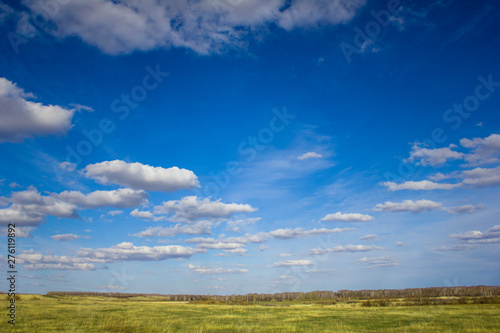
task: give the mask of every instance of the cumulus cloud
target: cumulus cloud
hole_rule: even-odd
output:
[[[36,229],[36,227],[19,227],[16,224],[15,233],[16,238],[32,238],[32,235],[29,233],[32,231]],[[1,228],[0,230],[0,234],[3,235],[7,235],[8,233],[8,229],[6,228]]]
[[[90,238],[87,236],[81,236],[76,234],[70,233],[68,234],[59,234],[51,236],[50,237],[55,240],[58,241],[71,241],[76,240],[82,238]]]
[[[355,230],[354,228],[346,228],[340,229],[342,228],[326,229],[326,228],[307,230],[303,230],[302,228],[298,228],[294,229],[287,228],[285,229],[277,229],[268,233],[273,237],[279,239],[286,239],[306,237],[313,235],[329,234]]]
[[[77,205],[86,208],[108,207],[125,208],[135,207],[144,203],[148,196],[146,192],[142,190],[135,190],[124,188],[125,189],[120,189],[108,191],[95,191],[88,194],[84,194],[78,191],[65,191],[55,196],[63,201]]]
[[[310,253],[308,254],[313,255],[319,255],[329,253],[335,253],[358,252],[363,252],[375,250],[384,250],[385,248],[379,246],[371,245],[356,245],[348,244],[350,245],[342,246],[338,246],[324,249],[324,248],[315,249],[311,249]]]
[[[208,221],[201,221],[192,225],[185,225],[177,224],[174,226],[165,228],[163,227],[150,227],[145,230],[135,234],[133,236],[142,238],[147,237],[171,237],[179,234],[200,235],[208,235],[212,234],[211,229],[212,223]]]
[[[84,170],[86,177],[96,180],[103,184],[115,184],[123,186],[150,191],[169,192],[185,189],[193,189],[199,186],[197,176],[190,170],[173,167],[167,169],[160,167],[155,167],[139,163],[129,163],[119,160],[107,161],[86,166]]]
[[[282,267],[301,266],[312,266],[313,264],[314,263],[310,260],[287,260],[285,261],[275,262],[271,265],[267,267]]]
[[[78,252],[78,256],[74,257],[70,256],[44,255],[33,250],[26,251],[18,256],[20,264],[23,264],[24,268],[33,270],[44,269],[83,270],[92,270],[96,269],[95,263],[108,263],[124,261],[154,261],[172,259],[189,258],[194,254],[207,252],[205,250],[186,247],[178,245],[158,246],[151,247],[145,246],[134,246],[132,243],[125,242],[106,248],[93,249],[89,248],[81,248]]]
[[[315,152],[307,152],[302,155],[297,157],[298,160],[302,160],[314,158],[320,158],[324,157],[320,154]]]
[[[238,213],[250,213],[258,210],[247,204],[239,204],[233,203],[227,204],[220,201],[221,200],[212,201],[208,198],[201,199],[196,196],[188,196],[179,200],[175,200],[164,202],[162,205],[154,207],[156,214],[172,215],[170,220],[191,223],[196,220],[202,218],[216,219],[223,218],[227,218],[232,215]]]
[[[388,201],[383,204],[377,204],[373,210],[378,211],[401,212],[407,212],[420,213],[424,211],[429,211],[439,209],[442,207],[442,203],[432,201],[423,199],[424,200],[411,201],[413,200],[405,200],[402,202],[392,202]]]
[[[75,257],[66,256],[46,255],[39,253],[37,253],[32,249],[21,254],[16,258],[20,264],[22,264],[25,269],[36,270],[47,269],[70,270],[96,270],[95,263],[101,263],[106,262],[102,259],[98,259]]]
[[[151,261],[171,259],[182,258],[188,258],[197,253],[202,253],[206,251],[177,245],[159,246],[150,247],[146,246],[134,246],[133,243],[127,242],[124,242],[108,248],[94,249],[84,248],[80,249],[78,253],[80,257],[95,258],[106,260],[106,262],[123,261]]]
[[[138,209],[134,209],[129,215],[131,216],[140,218],[148,220],[156,221],[160,221],[165,219],[165,217],[161,216],[155,216],[152,212],[146,211],[139,211]]]
[[[345,213],[337,212],[333,214],[329,214],[322,218],[321,221],[333,221],[352,222],[368,222],[373,220],[373,217],[369,215],[366,215],[358,213]]]
[[[499,166],[495,168],[477,168],[470,170],[463,171],[462,175],[464,184],[473,186],[477,187],[494,186],[500,186],[500,166]]]
[[[248,273],[248,269],[232,268],[213,268],[206,266],[197,266],[190,264],[189,263],[188,268],[192,271],[201,274],[210,274],[208,275],[217,274],[237,274]]]
[[[55,105],[44,105],[41,103],[30,101],[35,98],[32,93],[27,93],[22,89],[16,86],[16,84],[0,76],[0,142],[21,142],[28,138],[36,136],[59,135],[65,135],[72,127],[71,122],[75,109],[68,109]]]
[[[466,165],[472,166],[485,164],[496,163],[500,162],[499,156],[500,156],[500,134],[493,134],[485,138],[475,138],[471,140],[465,138],[460,140],[460,143],[463,147],[468,148],[473,150],[472,153],[465,155],[465,160],[469,163]]]
[[[464,158],[464,154],[451,149],[458,147],[455,145],[450,143],[449,147],[433,149],[424,148],[415,143],[412,147],[409,158],[404,161],[411,163],[415,162],[416,165],[429,166],[427,165],[435,166],[442,165],[449,160],[455,160]]]
[[[407,181],[403,183],[399,184],[392,182],[383,182],[382,185],[387,187],[389,191],[408,190],[434,190],[438,189],[449,190],[462,186],[460,183],[456,184],[448,184],[438,183],[426,180],[420,181]]]
[[[11,204],[6,209],[0,209],[0,224],[15,223],[25,226],[36,226],[45,221],[46,215],[64,218],[78,218],[77,209],[82,209],[104,207],[117,207],[121,208],[137,206],[145,202],[147,196],[147,192],[128,189],[121,189],[110,191],[96,191],[86,194],[76,191],[66,191],[59,194],[55,193],[51,193],[47,195],[41,195],[36,188],[30,186],[26,191],[14,192],[10,198],[3,198],[6,204]]]
[[[12,204],[4,209],[0,209],[0,224],[16,223],[22,226],[37,226],[45,220],[45,216],[49,215],[58,217],[73,218],[78,217],[76,210],[76,205],[62,201],[52,196],[42,196],[35,187],[31,187],[25,191],[15,192],[11,197],[5,200]]]
[[[496,243],[500,243],[500,224],[492,227],[484,232],[478,231],[469,231],[465,233],[461,234],[452,234],[448,237],[454,238],[461,242],[468,244],[479,244]]]
[[[395,258],[391,257],[363,257],[362,259],[356,260],[356,262],[363,263],[367,264],[368,268],[389,267],[395,266],[399,266],[400,265],[398,261]]]
[[[130,0],[113,1],[103,0],[73,0],[57,6],[57,15],[53,15],[49,18],[54,25],[47,31],[59,37],[77,36],[87,43],[95,46],[105,53],[113,54],[128,53],[138,49],[144,51],[162,47],[181,47],[190,49],[201,54],[207,54],[221,52],[228,47],[244,48],[249,37],[264,34],[268,25],[275,25],[286,30],[301,27],[314,27],[319,25],[344,23],[350,20],[365,3],[365,0],[353,0],[349,1],[337,0],[326,1],[320,0],[299,0],[288,2],[285,7],[282,0],[258,0],[240,1],[212,0],[184,1],[168,0],[158,1],[148,0],[144,1]],[[32,15],[44,15],[42,0],[26,0],[22,2],[31,10]]]

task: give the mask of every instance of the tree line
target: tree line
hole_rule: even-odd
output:
[[[500,295],[500,286],[457,286],[455,287],[440,287],[397,289],[367,290],[340,290],[336,292],[332,291],[290,292],[286,292],[270,294],[264,294],[252,293],[244,295],[200,295],[180,294],[176,295],[131,293],[91,292],[48,292],[46,296],[91,296],[123,298],[138,297],[160,297],[165,300],[170,301],[214,301],[218,302],[265,301],[324,300],[324,299],[333,300],[337,302],[346,302],[355,300],[378,299],[407,298],[450,297],[471,297],[494,296]]]

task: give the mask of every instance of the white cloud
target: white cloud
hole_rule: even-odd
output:
[[[110,207],[123,208],[135,207],[144,203],[148,196],[146,192],[142,190],[135,190],[124,188],[125,189],[120,189],[108,191],[95,191],[88,194],[84,194],[78,191],[65,191],[57,195],[58,198],[64,201],[86,208]]]
[[[496,225],[484,232],[478,231],[469,231],[463,234],[452,234],[448,237],[454,238],[462,242],[469,244],[479,244],[496,243],[500,243],[500,224]]]
[[[500,156],[500,134],[492,134],[485,138],[475,138],[471,140],[465,138],[460,140],[461,145],[466,148],[473,149],[472,153],[466,155],[465,160],[469,162],[468,165],[479,165],[493,163],[498,163],[500,160],[498,157]]]
[[[157,214],[174,215],[169,219],[175,221],[187,222],[189,223],[201,218],[211,218],[215,219],[222,218],[227,218],[232,215],[238,213],[250,213],[258,210],[247,204],[239,204],[233,203],[229,204],[223,203],[220,200],[212,201],[208,198],[201,199],[196,196],[188,196],[183,198],[180,200],[174,200],[165,202],[161,205],[155,207],[155,213]]]
[[[12,203],[8,208],[0,209],[0,224],[17,223],[23,226],[37,226],[45,220],[45,216],[48,215],[59,217],[74,218],[78,217],[75,205],[60,200],[52,196],[43,196],[33,187],[29,187],[29,189],[25,191],[16,192],[12,194],[11,198],[5,198],[5,201]]]
[[[366,240],[364,241],[373,240],[378,240],[379,238],[379,236],[375,234],[369,234],[359,238],[361,240]]]
[[[214,243],[217,241],[213,238],[195,237],[196,238],[192,238],[184,240],[184,243]]]
[[[220,268],[213,268],[206,266],[197,266],[190,264],[189,263],[188,268],[192,271],[201,274],[237,274],[248,273],[248,269]]]
[[[32,238],[30,232],[36,229],[36,227],[24,227],[16,226],[15,230],[15,234],[16,238]],[[7,235],[8,233],[8,229],[6,228],[0,228],[0,234],[3,235]]]
[[[384,250],[385,248],[379,246],[371,245],[356,245],[348,244],[350,245],[342,246],[338,246],[330,248],[322,249],[324,248],[315,249],[311,249],[310,253],[308,254],[313,255],[319,255],[327,253],[335,253],[358,252],[362,252],[376,250]]]
[[[369,215],[366,215],[358,213],[345,213],[337,212],[333,214],[329,214],[322,218],[321,221],[332,221],[353,222],[360,221],[363,222],[368,222],[373,220],[373,217]]]
[[[199,186],[197,176],[190,170],[173,167],[167,169],[160,167],[155,167],[139,163],[129,163],[119,160],[107,161],[86,166],[84,170],[86,177],[96,180],[103,184],[116,184],[130,187],[134,189],[140,189],[150,191],[170,192],[185,189],[193,189]]]
[[[500,186],[500,166],[494,168],[476,168],[471,170],[463,171],[462,175],[464,184],[480,187],[489,186]]]
[[[314,158],[320,158],[324,157],[320,154],[315,152],[307,152],[302,155],[297,157],[298,160],[302,160]]]
[[[19,263],[22,264],[25,269],[35,270],[48,269],[71,270],[96,270],[94,263],[102,263],[105,261],[101,259],[84,258],[67,256],[45,255],[29,250],[17,256]]]
[[[223,250],[224,252],[232,254],[238,254],[239,256],[243,256],[247,253],[247,249],[241,248],[235,248],[237,249],[233,249]]]
[[[476,206],[468,204],[470,205],[465,205],[453,207],[444,207],[443,210],[451,214],[471,214],[484,207],[481,205]]]
[[[442,208],[442,203],[432,201],[423,199],[424,200],[411,201],[413,200],[405,200],[402,202],[397,203],[388,201],[383,204],[377,204],[374,209],[376,211],[403,212],[407,212],[420,213],[425,210],[429,211]]]
[[[448,190],[462,186],[462,184],[446,184],[431,182],[433,181],[424,180],[422,181],[407,181],[403,183],[399,184],[392,182],[383,182],[382,185],[387,187],[389,191],[408,190],[434,190],[439,189]]]
[[[348,22],[364,4],[366,0],[353,0],[349,1],[335,0],[328,1],[316,0],[295,0],[283,8],[283,0],[255,0],[235,1],[215,0],[181,1],[171,0],[159,1],[147,0],[143,1],[133,0],[110,1],[104,0],[73,0],[59,5],[57,15],[52,15],[51,19],[56,28],[47,31],[59,37],[77,36],[87,43],[96,46],[105,53],[113,54],[128,53],[137,50],[149,50],[161,47],[185,47],[201,54],[206,54],[223,51],[227,47],[244,47],[249,37],[255,35],[260,36],[266,32],[268,25],[276,25],[287,30],[299,27],[313,27],[325,24],[336,24]],[[44,14],[41,0],[24,0],[24,4],[29,7],[33,15]]]
[[[148,220],[156,221],[160,221],[165,219],[165,217],[159,216],[155,216],[152,212],[146,211],[139,211],[138,209],[134,209],[129,215],[131,216],[140,218]]]
[[[410,153],[410,157],[404,161],[412,163],[415,162],[416,165],[428,166],[428,165],[435,166],[442,165],[449,160],[464,159],[464,154],[451,150],[458,147],[454,144],[450,144],[449,147],[435,149],[423,148],[418,145],[419,144],[414,144]]]
[[[244,244],[235,242],[217,241],[215,242],[205,243],[201,243],[197,245],[196,244],[196,248],[203,249],[212,249],[231,250],[244,247]]]
[[[107,215],[114,216],[122,214],[124,212],[121,210],[113,210],[115,211],[111,211],[107,212]]]
[[[400,265],[398,261],[395,258],[391,257],[364,257],[361,259],[355,261],[361,263],[366,263],[370,269],[371,268],[386,267],[398,266]]]
[[[71,241],[76,240],[82,238],[90,238],[87,236],[81,236],[76,234],[71,233],[67,234],[59,234],[51,236],[49,237],[57,241]]]
[[[48,195],[41,195],[36,188],[30,186],[27,190],[13,193],[11,198],[3,198],[6,204],[12,204],[4,209],[0,209],[0,224],[13,223],[18,223],[25,226],[37,226],[44,221],[47,215],[65,218],[78,218],[77,209],[95,208],[108,206],[121,208],[137,206],[145,202],[147,196],[147,192],[128,189],[121,189],[110,191],[97,191],[86,194],[76,191],[66,191],[59,194],[51,193]]]
[[[96,249],[84,248],[80,249],[78,253],[80,257],[93,258],[104,260],[107,262],[122,261],[151,261],[171,259],[182,258],[188,258],[197,253],[204,253],[205,251],[199,249],[195,249],[178,245],[158,246],[151,247],[145,246],[134,246],[132,243],[126,242],[121,243],[107,248]]]
[[[310,260],[287,260],[285,261],[275,262],[271,265],[268,267],[282,267],[301,266],[312,266],[313,264],[314,263]]]
[[[201,221],[192,225],[185,225],[177,224],[174,226],[166,228],[160,227],[151,227],[145,230],[135,234],[133,236],[142,238],[147,237],[171,237],[179,234],[200,235],[208,235],[212,234],[211,229],[212,223],[208,221]]]
[[[286,253],[280,253],[279,256],[282,257],[292,257],[292,254]]]
[[[81,248],[78,252],[78,257],[50,255],[44,255],[33,250],[25,251],[18,256],[19,263],[23,264],[24,268],[33,270],[46,269],[79,270],[92,270],[96,269],[95,264],[99,263],[103,264],[121,261],[153,261],[171,259],[188,258],[197,253],[204,253],[205,250],[186,247],[175,245],[147,247],[149,246],[134,246],[132,243],[125,242],[106,248],[93,249],[87,248]]]
[[[68,109],[54,105],[45,105],[29,100],[34,98],[33,94],[25,92],[14,83],[0,76],[0,142],[22,142],[24,139],[36,136],[59,135],[65,135],[72,127],[71,122],[75,109]]]
[[[287,228],[285,229],[277,229],[268,233],[273,237],[279,239],[286,239],[306,237],[313,235],[327,234],[338,233],[355,230],[354,228],[344,228],[326,229],[326,228],[307,230],[303,230],[302,228],[298,228],[294,229]]]
[[[22,206],[14,204],[10,208],[0,209],[0,225],[6,225],[10,223],[14,223],[18,225],[27,226],[37,226],[44,221],[45,215],[34,212],[23,212]]]

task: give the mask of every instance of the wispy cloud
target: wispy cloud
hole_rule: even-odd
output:
[[[297,157],[298,160],[304,160],[314,158],[321,158],[324,156],[320,154],[315,152],[307,152]]]
[[[399,266],[400,264],[395,258],[391,257],[363,257],[362,259],[356,260],[356,262],[361,263],[365,263],[367,266],[367,268],[373,268],[386,267]]]
[[[275,262],[271,265],[268,267],[282,267],[301,266],[312,266],[313,264],[314,263],[310,260],[285,260],[287,261],[283,261]]]
[[[308,254],[313,255],[319,255],[329,253],[335,253],[358,252],[363,252],[375,250],[385,250],[385,248],[379,246],[371,245],[356,245],[348,244],[350,245],[342,246],[338,246],[324,249],[324,248],[311,249],[310,253]]]

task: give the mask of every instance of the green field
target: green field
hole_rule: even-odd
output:
[[[204,304],[192,304],[185,302],[169,302],[153,297],[141,297],[122,299],[105,297],[47,296],[22,295],[17,302],[15,327],[7,323],[6,309],[7,301],[2,299],[4,313],[0,328],[1,332],[149,332],[454,332],[500,332],[500,304],[469,304],[406,306],[365,307],[358,303],[348,304],[342,303],[332,304],[293,302],[270,302],[246,305]]]

